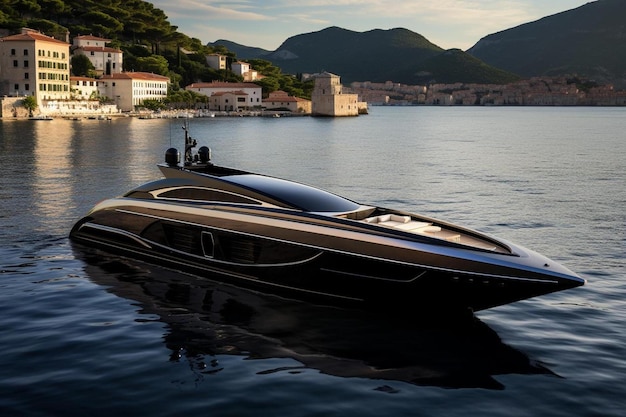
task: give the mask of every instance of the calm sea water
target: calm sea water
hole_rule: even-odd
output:
[[[401,208],[460,223],[522,244],[565,264],[589,280],[584,287],[477,313],[472,325],[436,324],[427,317],[382,317],[309,305],[237,289],[138,262],[74,248],[66,238],[73,223],[96,203],[159,176],[156,166],[168,146],[181,146],[181,120],[52,121],[48,122],[2,121],[0,130],[0,416],[108,416],[117,414],[142,416],[274,416],[502,416],[623,416],[626,409],[626,108],[377,108],[366,116],[342,119],[292,118],[223,118],[191,120],[191,134],[212,148],[215,163],[292,179],[322,187],[362,202]]]

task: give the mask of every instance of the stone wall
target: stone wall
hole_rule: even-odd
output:
[[[0,98],[0,118],[8,119],[11,118],[22,118],[29,117],[29,113],[27,109],[22,104],[23,97],[10,97],[7,96]]]
[[[42,114],[60,117],[85,116],[111,115],[118,114],[119,110],[115,104],[102,104],[95,100],[55,100],[46,102],[33,111],[35,115]],[[24,97],[5,97],[0,98],[0,118],[6,119],[15,118],[26,118],[30,116],[28,110],[23,106],[22,101]]]

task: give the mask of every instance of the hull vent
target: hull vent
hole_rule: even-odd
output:
[[[221,242],[227,258],[231,262],[247,264],[254,264],[258,262],[260,251],[260,246],[258,242],[249,239],[231,237],[224,242],[222,239]]]
[[[200,242],[200,231],[189,228],[163,224],[168,244],[171,248],[184,252],[197,255],[202,255],[202,250]]]

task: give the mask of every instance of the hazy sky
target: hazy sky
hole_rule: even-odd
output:
[[[307,0],[297,1],[275,0],[232,0],[228,1],[208,0],[151,0],[152,4],[166,13],[171,24],[178,26],[180,32],[201,40],[205,44],[222,38],[248,46],[260,47],[269,50],[276,50],[283,41],[292,36],[321,30],[332,25],[359,32],[375,29],[388,29],[402,27],[423,35],[431,42],[445,49],[458,48],[465,50],[471,47],[483,36],[586,4],[590,0]]]

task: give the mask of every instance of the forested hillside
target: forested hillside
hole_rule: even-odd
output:
[[[169,23],[163,11],[154,7],[151,3],[139,0],[102,0],[98,1],[86,0],[2,0],[0,4],[0,26],[16,32],[22,27],[29,27],[63,40],[68,29],[73,36],[80,34],[90,34],[122,41],[143,42],[150,44],[156,53],[162,42],[175,41],[190,45],[193,41],[189,38],[177,32],[177,28]],[[198,40],[197,45],[202,46]]]
[[[0,28],[7,34],[17,33],[24,27],[36,29],[47,35],[65,41],[69,32],[70,41],[74,36],[90,34],[112,40],[110,46],[124,50],[124,71],[146,71],[169,76],[175,90],[195,82],[216,80],[227,81],[241,81],[241,78],[229,71],[211,69],[207,66],[205,55],[216,51],[235,59],[235,55],[222,46],[206,46],[198,39],[187,36],[175,26],[171,25],[165,13],[148,2],[139,0],[0,0]],[[282,74],[278,68],[272,66],[267,62],[259,62],[257,71],[269,76],[262,83],[265,93],[273,91],[279,88],[298,96],[305,96],[310,93],[310,88],[298,82],[295,78]]]

